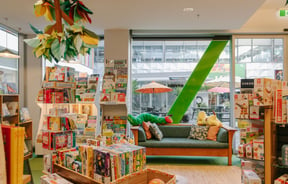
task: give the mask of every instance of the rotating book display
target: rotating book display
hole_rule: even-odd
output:
[[[73,68],[60,66],[55,66],[53,67],[46,67],[46,74],[42,86],[43,89],[39,92],[37,99],[37,103],[41,108],[41,114],[38,132],[37,135],[37,140],[35,153],[38,155],[42,155],[51,151],[67,148],[72,148],[83,142],[83,139],[91,138],[95,138],[97,126],[97,109],[95,103],[95,99],[98,86],[98,82],[99,76],[95,74],[90,76],[80,77],[75,76],[76,72]]]

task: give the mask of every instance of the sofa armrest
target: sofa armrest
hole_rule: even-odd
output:
[[[232,149],[233,137],[234,133],[238,130],[237,129],[230,127],[226,125],[223,125],[222,128],[224,128],[227,132],[228,130],[228,146],[229,144],[228,153],[228,159],[229,157],[228,161],[228,165],[232,165]]]
[[[145,142],[146,140],[146,135],[144,129],[140,126],[134,126],[130,128],[132,129],[131,130],[134,136],[134,139],[135,145],[138,145],[138,142]]]
[[[134,139],[135,145],[138,145],[138,134],[139,126],[133,126],[130,128],[134,136]]]

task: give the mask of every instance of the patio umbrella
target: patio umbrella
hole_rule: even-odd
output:
[[[173,89],[161,84],[157,83],[153,81],[153,82],[150,83],[142,86],[141,88],[135,90],[136,92],[143,93],[160,93],[171,92]]]
[[[230,89],[225,87],[214,87],[210,89],[209,88],[208,92],[223,93],[229,93],[230,91]]]

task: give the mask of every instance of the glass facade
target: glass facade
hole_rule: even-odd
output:
[[[207,40],[198,40],[181,40],[137,41],[133,41],[132,44],[132,92],[132,113],[135,115],[145,112],[147,112],[158,115],[165,115],[168,111],[181,91],[187,80],[203,55],[211,41]],[[206,85],[205,82],[196,97],[203,99],[200,105],[194,100],[181,120],[184,122],[192,122],[196,117],[199,110],[205,109],[209,115],[214,111],[220,111],[225,109],[220,107],[224,101],[229,101],[229,94],[219,94],[211,92],[211,93],[207,91],[215,86],[211,83]],[[227,78],[229,81],[230,67],[230,43],[228,43],[206,80],[207,82],[215,80],[219,78]],[[152,80],[172,88],[174,90],[168,93],[152,94],[144,94],[136,93],[135,90],[145,84],[151,82]]]
[[[18,59],[16,59],[0,57],[0,94],[17,93],[18,93]],[[14,32],[11,31],[0,25],[0,51],[1,51],[7,48],[14,53],[18,54],[18,33]]]
[[[210,43],[208,40],[161,40],[157,41],[141,40],[133,40],[132,46],[132,114],[136,115],[145,112],[149,112],[158,115],[163,115],[168,112],[180,92]],[[238,92],[240,87],[240,80],[243,78],[263,78],[261,77],[283,79],[284,45],[284,38],[258,38],[254,36],[250,38],[235,38],[235,73],[233,73],[235,80],[234,92]],[[229,42],[212,69],[194,100],[184,116],[181,122],[194,122],[199,110],[205,110],[209,115],[214,111],[222,122],[232,125],[233,119],[230,115],[233,108],[230,108],[230,87],[232,52],[230,42]],[[134,92],[136,89],[152,81],[155,81],[172,88],[173,92],[156,94],[143,94]]]

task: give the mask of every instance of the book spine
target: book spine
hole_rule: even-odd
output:
[[[17,184],[18,180],[17,175],[18,168],[17,166],[18,161],[17,157],[18,153],[17,150],[18,152],[17,146],[18,148],[18,140],[17,142],[18,137],[17,128],[13,127],[11,127],[11,140],[10,144],[11,144],[10,152],[11,156],[10,169],[10,183],[13,184]]]
[[[18,182],[16,183],[22,183],[23,181],[23,177],[24,163],[23,165],[24,161],[24,140],[25,128],[23,127],[17,127],[18,135],[18,144],[17,149],[18,149],[17,153],[18,161],[17,167],[18,165],[17,178]]]
[[[11,127],[10,127],[6,125],[1,125],[1,126],[3,137],[4,150],[3,151],[5,155],[6,156],[2,158],[6,158],[6,164],[5,166],[2,165],[3,169],[6,166],[6,175],[4,175],[5,180],[7,175],[7,183],[9,184],[10,182],[10,170],[11,154],[10,150],[11,144],[10,140],[11,136]]]

